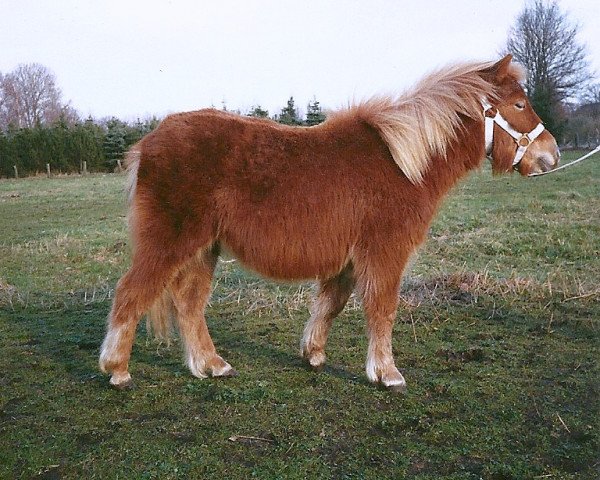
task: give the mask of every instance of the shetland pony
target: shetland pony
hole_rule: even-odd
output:
[[[392,329],[396,314],[401,276],[409,257],[422,242],[441,199],[458,180],[489,156],[495,173],[517,170],[523,175],[555,168],[559,157],[556,142],[533,111],[520,84],[524,72],[508,56],[498,62],[460,64],[432,73],[402,96],[373,98],[330,115],[323,124],[311,127],[287,127],[271,121],[209,110],[170,115],[128,153],[129,189],[129,225],[133,247],[132,266],[118,283],[99,360],[101,371],[111,373],[110,384],[124,388],[132,383],[128,367],[136,327],[141,316],[148,311],[158,335],[168,330],[167,319],[172,312],[184,344],[186,362],[194,377],[233,376],[235,370],[218,354],[207,329],[204,312],[210,294],[213,271],[222,248],[232,253],[242,264],[266,277],[285,280],[317,279],[319,289],[301,341],[301,353],[311,367],[318,369],[325,363],[325,345],[332,323],[354,290],[360,296],[367,320],[368,346],[366,372],[368,379],[396,391],[404,391],[405,382],[392,357]],[[522,134],[536,132],[535,140]]]

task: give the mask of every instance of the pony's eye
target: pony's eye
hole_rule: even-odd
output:
[[[519,110],[524,110],[526,105],[524,101],[519,101],[515,104],[515,108],[517,108]]]

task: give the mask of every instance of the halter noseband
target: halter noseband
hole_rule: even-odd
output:
[[[490,159],[493,145],[493,141],[494,123],[501,127],[505,131],[514,139],[517,144],[517,150],[512,164],[513,168],[517,167],[524,155],[527,149],[536,138],[546,129],[541,122],[531,131],[527,133],[522,133],[515,130],[502,116],[496,107],[494,107],[484,100],[482,103],[485,122],[485,142],[486,154]]]

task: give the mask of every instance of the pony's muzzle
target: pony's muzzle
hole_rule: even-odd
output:
[[[561,155],[560,151],[553,137],[550,142],[547,138],[538,144],[537,142],[531,145],[532,160],[530,165],[531,171],[528,173],[545,173],[558,167],[560,161]]]
[[[555,169],[558,165],[560,161],[560,152],[557,147],[555,151],[552,155],[552,153],[545,152],[538,154],[536,161],[537,166],[536,170],[540,172],[546,172]]]

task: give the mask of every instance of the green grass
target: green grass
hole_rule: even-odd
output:
[[[195,380],[182,364],[179,346],[156,345],[140,331],[133,352],[131,370],[137,388],[126,392],[113,391],[95,366],[114,285],[129,263],[125,224],[124,177],[118,175],[0,180],[0,478],[243,478],[592,479],[600,476],[599,404],[600,230],[600,161],[590,160],[576,167],[543,178],[492,177],[487,168],[462,183],[445,203],[402,291],[403,303],[394,332],[395,357],[410,386],[407,395],[395,396],[369,385],[362,370],[367,348],[362,313],[354,297],[334,326],[328,348],[328,365],[320,375],[306,370],[296,354],[311,295],[311,286],[268,283],[228,262],[220,264],[208,316],[213,339],[222,354],[241,374],[228,380]]]

